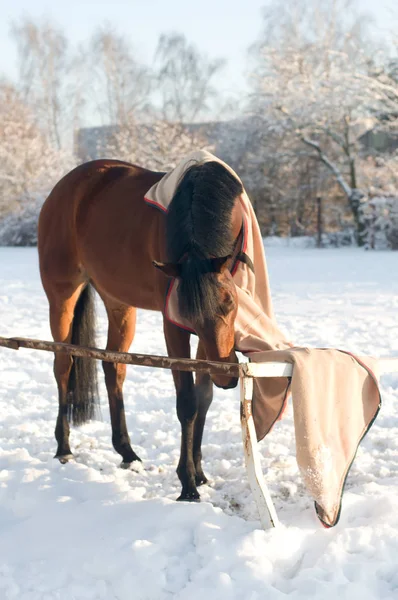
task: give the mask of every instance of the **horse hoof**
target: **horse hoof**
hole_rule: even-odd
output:
[[[143,468],[141,459],[137,458],[136,460],[130,462],[126,462],[122,461],[120,464],[120,468],[124,469],[125,470],[131,470],[136,472],[140,472],[143,471]]]
[[[67,454],[58,456],[54,456],[54,458],[58,459],[61,464],[65,464],[73,460],[74,460],[74,455],[70,453],[71,454]]]
[[[177,501],[196,502],[200,502],[200,496],[199,494],[196,490],[195,492],[183,493],[177,498]]]
[[[195,482],[198,487],[200,486],[208,483],[208,480],[206,476],[202,473],[201,475],[197,475],[195,478]]]

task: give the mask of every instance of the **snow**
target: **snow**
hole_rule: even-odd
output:
[[[149,600],[178,599],[278,600],[287,596],[295,600],[330,599],[392,600],[398,596],[398,495],[398,413],[396,407],[398,374],[389,374],[382,379],[383,406],[380,415],[361,446],[347,482],[341,520],[334,529],[324,530],[317,521],[311,500],[306,495],[294,457],[294,436],[291,409],[261,445],[263,469],[283,527],[277,530],[262,531],[244,470],[239,419],[238,390],[217,391],[209,415],[203,449],[205,470],[212,483],[201,488],[201,504],[175,503],[180,488],[175,471],[179,454],[179,431],[172,380],[168,371],[129,366],[125,389],[126,416],[133,446],[144,461],[141,470],[127,471],[117,468],[121,458],[112,450],[104,383],[100,372],[103,422],[92,422],[70,433],[76,461],[63,466],[53,459],[56,444],[53,435],[57,406],[51,354],[24,350],[17,352],[0,348],[0,600]],[[276,312],[280,324],[298,345],[333,346],[364,354],[398,356],[398,303],[397,254],[392,252],[367,252],[353,248],[319,250],[270,244],[267,254]],[[36,249],[0,248],[0,335],[50,339],[46,301],[39,281]],[[165,353],[160,314],[140,311],[134,350],[141,352]],[[99,305],[98,344],[104,346],[106,324],[104,312]]]

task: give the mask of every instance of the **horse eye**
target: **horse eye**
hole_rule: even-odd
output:
[[[226,293],[224,298],[221,309],[224,316],[228,315],[231,312],[235,305],[235,302],[233,297],[231,293]]]
[[[234,304],[234,299],[232,295],[233,294],[227,294],[225,298],[225,304],[231,306],[235,305]]]

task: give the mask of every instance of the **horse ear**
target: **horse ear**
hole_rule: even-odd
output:
[[[166,275],[170,277],[174,277],[175,278],[180,276],[181,274],[181,265],[176,263],[177,264],[169,263],[164,263],[156,261],[152,261],[153,265],[160,270]]]
[[[228,261],[231,257],[231,255],[228,255],[224,257],[220,257],[211,259],[212,268],[212,272],[218,273],[222,273],[222,272],[226,267]]]

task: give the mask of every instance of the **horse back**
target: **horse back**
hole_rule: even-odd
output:
[[[117,299],[124,303],[145,308],[162,309],[165,282],[152,265],[152,260],[165,260],[164,215],[144,202],[145,193],[164,175],[122,161],[102,159],[82,164],[63,177],[56,185],[43,205],[39,218],[38,245],[41,275],[45,289],[47,281],[60,280],[90,280],[100,293]]]

